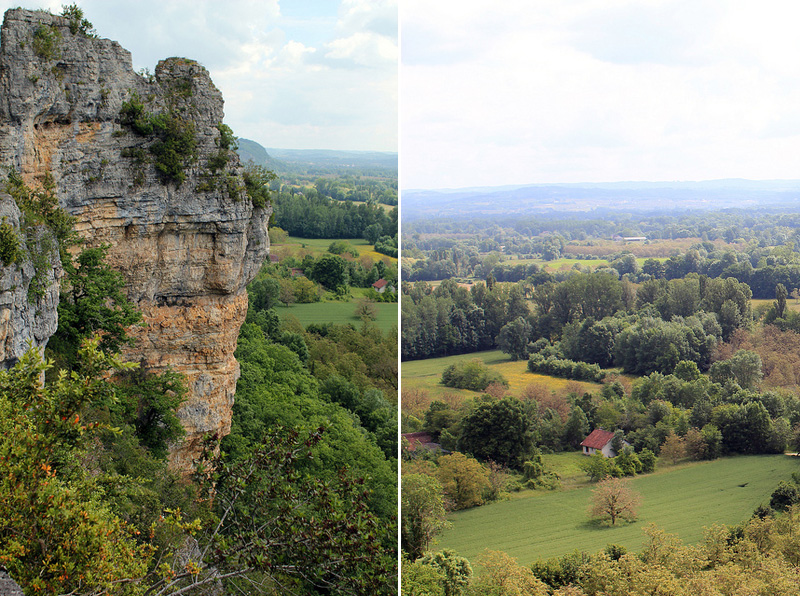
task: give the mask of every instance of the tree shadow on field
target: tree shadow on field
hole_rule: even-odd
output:
[[[489,358],[487,358],[483,361],[487,366],[512,362],[512,360],[506,353],[501,353],[500,355]]]
[[[590,531],[604,531],[617,529],[631,525],[636,524],[638,520],[626,521],[622,519],[618,519],[615,525],[612,526],[610,520],[594,519],[590,519],[576,524],[575,528],[579,530]]]

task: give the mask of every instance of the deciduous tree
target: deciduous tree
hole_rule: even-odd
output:
[[[636,518],[640,501],[640,495],[631,488],[627,480],[616,478],[608,478],[600,481],[596,488],[592,491],[591,506],[589,510],[589,515],[594,518],[609,519],[613,527],[618,519],[632,521]]]
[[[0,373],[0,529],[0,564],[31,593],[119,593],[145,575],[151,554],[147,545],[138,543],[133,531],[112,514],[102,499],[98,481],[76,462],[97,433],[98,424],[85,421],[81,415],[86,407],[106,403],[111,397],[110,385],[99,375],[122,364],[98,350],[98,341],[94,340],[76,353],[79,372],[59,376],[55,382],[44,385],[41,379],[47,367],[36,350],[30,350],[12,370]]]
[[[448,525],[442,492],[442,486],[436,478],[422,474],[407,474],[402,477],[401,498],[401,542],[402,548],[413,560],[421,557],[427,549],[432,539],[443,529]]]
[[[477,560],[478,565],[482,567],[481,571],[473,582],[470,591],[471,595],[478,596],[547,596],[548,592],[546,585],[534,575],[529,567],[518,564],[516,560],[504,552],[486,550]]]
[[[67,367],[72,367],[76,363],[78,350],[82,341],[99,333],[102,340],[100,346],[106,353],[118,353],[121,347],[133,341],[127,329],[141,320],[141,315],[124,293],[124,281],[121,274],[113,270],[105,261],[109,245],[103,245],[98,247],[88,248],[80,253],[75,264],[66,262],[66,287],[62,292],[58,309],[59,325],[56,333],[49,342],[51,352],[57,354]]]
[[[533,426],[526,413],[522,403],[516,398],[508,397],[503,399],[484,402],[462,419],[461,434],[458,439],[459,450],[472,455],[481,460],[497,462],[509,467],[520,468],[533,448]]]
[[[503,326],[497,339],[498,346],[503,352],[508,354],[514,361],[528,358],[528,351],[527,347],[532,333],[532,328],[525,318],[520,316]]]
[[[596,451],[593,455],[589,457],[583,462],[582,467],[589,477],[591,481],[597,482],[609,475],[609,463],[607,458],[600,451]]]
[[[775,289],[775,293],[776,299],[774,303],[776,318],[784,318],[786,313],[787,291],[786,287],[782,284],[778,283]]]
[[[473,574],[473,571],[469,561],[465,558],[457,555],[454,551],[447,549],[439,552],[429,553],[420,558],[417,562],[431,566],[439,570],[443,577],[442,583],[444,590],[444,596],[459,596],[465,593]]]
[[[686,457],[686,444],[683,438],[674,433],[670,433],[662,445],[659,453],[660,457],[671,461],[673,465],[679,460]]]
[[[488,478],[489,474],[487,469],[476,460],[461,453],[455,453],[439,457],[437,474],[448,502],[449,507],[455,510],[465,509],[483,504],[483,493],[490,488]]]

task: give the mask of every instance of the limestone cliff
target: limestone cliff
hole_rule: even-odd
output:
[[[71,31],[67,20],[44,12],[19,10],[7,11],[0,34],[0,164],[17,169],[29,184],[36,184],[46,172],[53,176],[60,205],[77,218],[77,230],[91,245],[109,244],[109,263],[124,275],[129,296],[143,313],[146,326],[134,330],[138,340],[125,356],[156,372],[169,366],[187,376],[190,397],[178,413],[187,431],[186,443],[172,451],[173,464],[186,469],[204,433],[228,433],[238,369],[233,353],[247,307],[246,284],[253,278],[268,252],[267,222],[270,208],[254,207],[244,190],[238,157],[224,145],[223,98],[202,66],[190,60],[173,58],[160,62],[152,76],[134,73],[130,54],[114,41],[92,38]],[[42,307],[39,311],[50,326],[40,325],[52,334],[52,323]],[[0,327],[3,315],[5,293],[0,295]],[[177,133],[168,138],[156,133],[167,129]]]
[[[0,221],[11,228],[18,239],[16,243],[19,254],[11,263],[0,262],[0,367],[7,368],[14,365],[30,346],[43,347],[57,328],[57,309],[59,298],[59,281],[62,275],[60,259],[55,245],[36,241],[38,236],[40,240],[46,230],[31,229],[32,236],[31,251],[23,239],[26,235],[21,226],[21,212],[10,195],[0,192]],[[30,252],[40,252],[44,260],[39,272],[34,263],[35,259]]]

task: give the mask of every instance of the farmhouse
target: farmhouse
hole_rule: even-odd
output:
[[[596,429],[591,432],[581,444],[583,454],[589,456],[593,455],[596,451],[600,451],[606,457],[614,457],[617,455],[611,444],[614,437],[614,432],[608,431],[601,429]],[[624,445],[629,444],[623,440]]]
[[[386,279],[381,278],[372,284],[373,289],[374,289],[379,293],[383,293],[387,290],[387,286],[391,290]]]
[[[449,451],[442,449],[440,445],[434,442],[433,436],[429,433],[425,432],[416,432],[412,433],[402,433],[401,438],[407,441],[407,450],[409,453],[414,452],[420,452],[425,450],[429,451],[449,453]]]

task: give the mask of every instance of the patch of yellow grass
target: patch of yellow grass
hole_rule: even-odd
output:
[[[771,306],[775,303],[775,299],[751,299],[751,305],[753,309],[755,309],[760,306],[765,307]],[[800,301],[788,296],[786,304],[788,309],[796,312],[800,312]]]
[[[368,256],[376,262],[382,260],[388,264],[396,264],[398,260],[397,258],[391,257],[375,251],[371,249],[366,251],[367,246],[363,249],[359,247],[360,256]]]
[[[527,360],[515,361],[507,360],[490,364],[490,368],[502,374],[509,384],[506,394],[523,399],[554,395],[563,397],[570,393],[582,394],[586,392],[598,393],[602,386],[601,384],[582,382],[531,373],[527,371]],[[437,371],[433,374],[426,374],[418,376],[403,376],[401,382],[401,399],[403,399],[403,411],[419,416],[424,412],[432,401],[442,401],[456,408],[466,400],[476,397],[481,393],[468,390],[456,389],[444,386],[440,383],[441,373]],[[426,361],[417,361],[417,368]],[[461,355],[460,360],[468,355]]]

